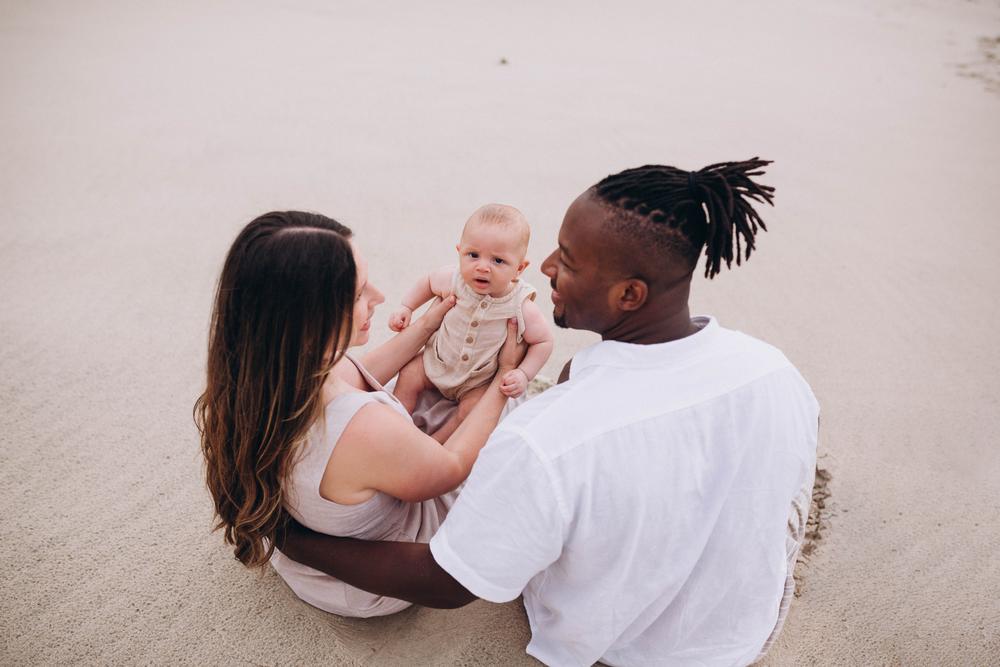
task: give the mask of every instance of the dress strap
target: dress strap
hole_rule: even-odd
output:
[[[405,409],[396,397],[389,391],[366,369],[362,363],[358,360],[349,352],[344,355],[353,363],[369,386],[374,390],[383,394],[391,400],[391,402],[402,408],[405,414]]]

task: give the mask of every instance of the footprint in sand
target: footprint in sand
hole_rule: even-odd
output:
[[[803,591],[804,568],[818,548],[824,532],[829,527],[826,503],[830,496],[829,485],[832,475],[825,469],[817,465],[810,509],[803,541],[800,549],[794,574],[795,584],[795,596],[799,597]]]
[[[956,68],[960,76],[981,81],[989,91],[1000,94],[1000,36],[980,37],[978,41],[978,58],[975,62],[958,64]]]

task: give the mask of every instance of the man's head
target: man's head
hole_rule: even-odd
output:
[[[552,280],[555,322],[560,326],[591,330],[611,338],[630,323],[648,329],[686,309],[691,277],[704,247],[707,278],[719,273],[723,260],[728,267],[750,256],[758,228],[767,229],[749,200],[771,203],[773,188],[752,181],[769,162],[755,158],[746,162],[714,164],[692,173],[668,166],[648,165],[608,176],[578,197],[569,208],[559,233],[559,248],[546,259],[541,270]]]
[[[514,207],[498,204],[488,204],[476,210],[466,223],[459,243],[456,247],[460,258],[460,272],[464,282],[477,293],[497,297],[502,296],[509,291],[512,281],[517,280],[528,264],[525,257],[530,237],[530,228],[524,215]]]

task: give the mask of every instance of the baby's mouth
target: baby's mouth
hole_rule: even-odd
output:
[[[480,286],[484,287],[489,285],[489,281],[488,279],[480,278],[475,278],[475,283]]]

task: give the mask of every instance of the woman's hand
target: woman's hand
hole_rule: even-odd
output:
[[[503,345],[498,355],[498,363],[499,367],[497,375],[502,377],[509,371],[516,369],[523,359],[528,348],[528,344],[522,340],[521,342],[517,342],[517,322],[516,318],[508,318],[507,336]]]
[[[455,296],[450,296],[443,300],[435,300],[424,315],[414,320],[397,334],[377,348],[366,353],[362,360],[363,366],[381,383],[386,383],[400,371],[424,346],[429,338],[440,326],[445,315],[455,304]],[[359,387],[368,391],[367,383]],[[358,372],[359,382],[365,383]]]
[[[443,299],[435,299],[427,310],[419,319],[416,320],[411,324],[419,326],[427,331],[428,335],[438,330],[446,313],[456,304],[456,296],[450,295]]]

